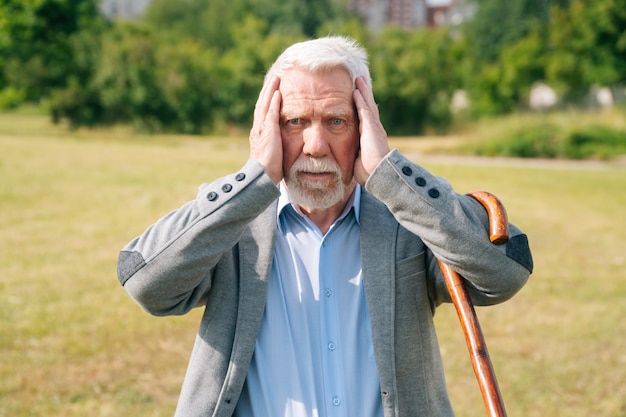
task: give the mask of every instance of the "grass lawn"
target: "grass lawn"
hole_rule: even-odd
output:
[[[141,311],[126,294],[115,277],[118,250],[158,217],[195,196],[197,185],[238,169],[248,157],[246,140],[173,136],[143,137],[122,129],[69,131],[49,124],[45,117],[13,114],[0,117],[0,417],[51,416],[73,417],[172,416],[201,312],[195,311],[186,317],[154,318]],[[436,173],[447,178],[460,193],[482,188],[494,192],[506,203],[510,219],[528,233],[534,253],[536,270],[527,286],[511,302],[478,310],[509,416],[578,416],[626,417],[626,401],[621,388],[626,380],[626,195],[626,167],[616,164],[517,163],[442,159],[420,154],[419,140],[396,139],[393,144]],[[459,417],[486,416],[453,306],[443,306],[436,317],[452,401]]]

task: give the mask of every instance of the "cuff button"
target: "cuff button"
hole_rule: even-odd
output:
[[[218,199],[218,194],[215,192],[211,192],[207,194],[207,199],[210,201],[214,201]]]
[[[435,188],[431,188],[430,190],[429,188],[428,194],[431,198],[435,199],[439,197],[440,196],[440,192],[436,189]]]

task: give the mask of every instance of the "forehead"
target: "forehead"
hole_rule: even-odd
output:
[[[282,96],[282,105],[283,111],[291,111],[323,108],[328,110],[345,108],[346,111],[352,109],[353,97],[353,82],[347,71],[343,69],[335,69],[329,72],[313,73],[299,69],[292,69],[282,76],[279,88]]]

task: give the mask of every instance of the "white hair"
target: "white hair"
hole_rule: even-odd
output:
[[[367,83],[371,85],[371,79],[368,65],[367,52],[351,38],[340,36],[330,36],[296,43],[285,49],[270,68],[266,76],[266,80],[272,75],[280,76],[290,69],[297,68],[314,73],[329,72],[338,68],[344,68],[350,75],[354,84],[357,77],[365,76]]]

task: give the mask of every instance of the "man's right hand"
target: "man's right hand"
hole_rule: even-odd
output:
[[[272,76],[264,85],[260,93],[255,107],[253,124],[250,134],[250,158],[255,160],[261,164],[274,183],[277,184],[283,179],[283,171],[282,166],[283,160],[282,143],[279,120],[280,115],[281,95],[279,90],[280,80],[277,76]]]

